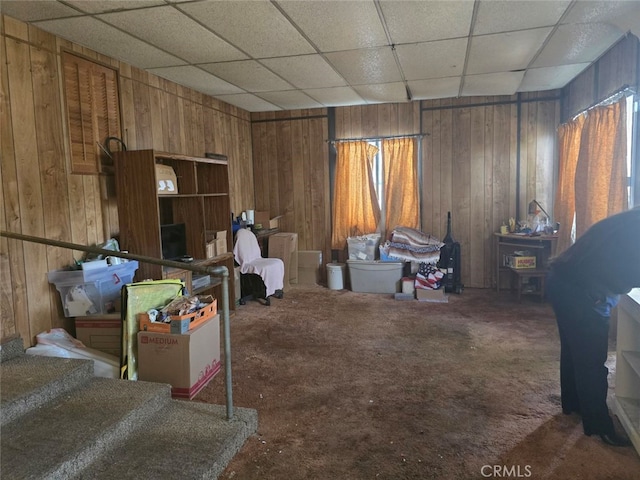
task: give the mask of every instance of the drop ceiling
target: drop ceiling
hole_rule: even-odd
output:
[[[293,0],[46,0],[0,0],[0,11],[58,36],[252,112],[369,104],[480,95],[510,95],[520,92],[549,90],[563,87],[629,32],[640,37],[640,0],[526,0],[441,0]]]

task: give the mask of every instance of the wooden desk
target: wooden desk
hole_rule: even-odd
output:
[[[495,274],[496,288],[499,293],[501,285],[501,273],[505,272],[509,273],[510,267],[506,266],[504,261],[504,257],[518,250],[529,250],[532,254],[536,256],[536,265],[538,269],[546,269],[549,259],[555,254],[558,236],[556,235],[550,235],[528,236],[523,235],[494,233],[496,244],[496,269]]]

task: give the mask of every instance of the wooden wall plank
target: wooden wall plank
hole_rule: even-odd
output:
[[[484,180],[485,196],[485,204],[484,208],[485,214],[485,239],[489,239],[484,243],[484,264],[485,272],[483,286],[493,286],[493,278],[495,274],[495,253],[494,242],[492,232],[496,232],[496,225],[501,225],[503,221],[508,221],[508,219],[496,218],[495,214],[494,179],[495,173],[493,169],[494,147],[494,134],[493,107],[486,106],[484,110],[484,178],[479,180]]]
[[[452,123],[453,129],[452,136],[455,140],[452,144],[451,196],[453,201],[452,206],[452,229],[454,237],[461,245],[461,271],[470,273],[470,245],[471,241],[470,220],[471,209],[470,205],[471,179],[471,117],[469,108],[460,108],[452,111]]]
[[[135,80],[133,83],[133,95],[136,131],[136,149],[145,149],[152,148],[154,144],[153,138],[150,95],[150,89],[148,85]]]
[[[421,189],[421,227],[424,232],[429,233],[434,233],[434,202],[436,197],[439,197],[438,192],[434,192],[434,184],[433,180],[434,172],[434,144],[433,140],[434,136],[433,111],[425,110],[422,114],[423,133],[425,134],[421,141],[420,175]]]
[[[129,150],[137,149],[137,139],[135,116],[133,85],[133,81],[129,78],[123,77],[121,74],[120,79],[120,93],[121,109],[120,109],[122,121],[123,140]]]
[[[37,144],[43,204],[42,209],[48,212],[44,217],[44,237],[56,240],[63,240],[70,237],[71,230],[68,206],[66,169],[63,143],[64,143],[62,124],[63,115],[60,109],[59,86],[56,80],[58,73],[55,53],[31,46],[31,59]],[[70,250],[54,247],[46,247],[47,254],[46,271],[63,268],[73,261]],[[67,322],[60,320],[58,316],[51,316],[51,324],[56,327],[68,328],[72,325]],[[58,298],[48,296],[50,302],[49,311],[57,311]]]
[[[6,38],[6,59],[8,66],[8,80],[12,118],[12,125],[17,178],[20,222],[20,233],[43,237],[45,233],[44,228],[44,213],[37,143],[30,53],[28,44]],[[46,279],[47,267],[46,246],[39,244],[29,243],[24,246],[24,266],[25,272],[28,314],[30,319],[20,319],[17,327],[19,334],[33,342],[36,335],[51,325],[52,317],[49,302],[49,286]]]
[[[470,190],[469,247],[469,264],[465,265],[468,270],[471,285],[484,285],[487,266],[484,261],[480,262],[474,261],[472,267],[471,259],[484,259],[486,239],[493,231],[487,219],[485,197],[486,190],[484,185],[485,169],[484,147],[485,141],[484,135],[485,107],[475,107],[470,109],[470,167],[469,186]]]
[[[8,84],[8,62],[2,61],[0,65],[0,171],[2,194],[2,206],[0,210],[2,214],[2,228],[14,232],[20,232],[20,218],[18,192],[18,186],[11,116],[11,107]],[[0,311],[2,322],[1,334],[3,338],[20,332],[22,323],[19,319],[28,319],[28,313],[26,298],[26,277],[23,259],[23,242],[2,237],[0,244],[0,272],[2,280]],[[5,37],[0,36],[0,56],[7,60]],[[28,328],[21,329],[29,336]]]
[[[301,121],[299,120],[294,120],[290,121],[276,122],[277,161],[272,164],[273,168],[277,173],[277,178],[279,195],[273,197],[277,203],[277,209],[275,213],[284,216],[281,221],[283,231],[295,231],[294,216],[295,218],[293,190],[294,190],[292,148],[292,123]]]

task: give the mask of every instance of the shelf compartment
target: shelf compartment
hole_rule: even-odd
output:
[[[623,351],[622,356],[629,364],[633,370],[639,378],[640,383],[640,351]]]

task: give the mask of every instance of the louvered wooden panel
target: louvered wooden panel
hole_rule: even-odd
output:
[[[65,77],[65,89],[71,151],[72,173],[87,174],[94,174],[111,171],[112,161],[103,153],[98,144],[104,145],[107,138],[111,136],[121,138],[117,75],[116,71],[69,53],[65,52],[63,58]],[[113,150],[118,150],[120,146],[115,144]]]

